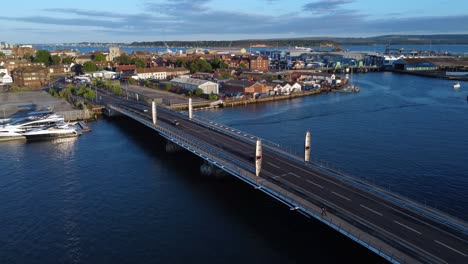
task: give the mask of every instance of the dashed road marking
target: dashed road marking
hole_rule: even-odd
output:
[[[456,252],[465,257],[467,257],[467,255],[447,245],[437,240],[433,240],[437,243],[447,248],[452,250],[452,251]]]
[[[420,232],[416,230],[401,223],[397,221],[393,221],[396,223],[412,231],[416,233],[421,234]]]
[[[351,201],[351,199],[344,196],[335,192],[331,192],[334,194],[340,197],[349,201]]]
[[[383,214],[372,209],[365,206],[361,204],[360,205],[360,206],[378,215],[383,216]]]

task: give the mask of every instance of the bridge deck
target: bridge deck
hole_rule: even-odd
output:
[[[309,217],[313,217],[323,222],[392,262],[463,263],[468,262],[467,223],[440,212],[433,211],[413,201],[409,201],[395,194],[389,193],[374,186],[327,170],[313,164],[303,162],[300,158],[293,156],[272,143],[268,143],[264,148],[262,162],[262,171],[259,178],[255,176],[254,158],[256,137],[224,126],[216,126],[211,122],[195,119],[189,120],[185,115],[158,107],[158,124],[153,126],[150,113],[141,110],[149,107],[142,102],[110,100],[112,104],[108,108],[128,116],[156,130],[163,136],[199,156],[245,181],[260,190],[274,197]],[[170,123],[174,119],[178,119],[181,125],[175,126]],[[322,207],[328,208],[327,213],[322,215]]]

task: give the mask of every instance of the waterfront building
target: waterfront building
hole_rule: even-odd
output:
[[[468,58],[444,57],[426,57],[424,58],[402,58],[398,60],[393,63],[393,68],[397,70],[414,71],[440,71],[459,72],[463,72],[468,71]]]
[[[199,89],[203,90],[204,95],[205,94],[219,94],[219,89],[218,84],[210,81],[184,77],[178,77],[173,79],[169,82],[174,86],[181,87],[185,89],[186,90],[194,90]]]

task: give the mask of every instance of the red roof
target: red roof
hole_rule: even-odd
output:
[[[119,72],[124,71],[136,70],[136,65],[120,65],[117,67],[117,71]]]

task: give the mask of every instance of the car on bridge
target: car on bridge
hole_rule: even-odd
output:
[[[179,126],[180,124],[178,120],[176,119],[175,118],[172,122],[173,125],[175,126]]]

